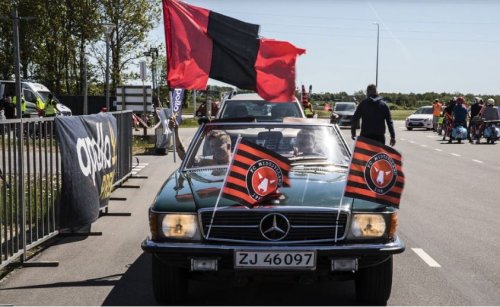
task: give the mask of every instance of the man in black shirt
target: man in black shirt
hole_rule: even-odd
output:
[[[353,116],[351,128],[351,132],[353,140],[356,138],[356,129],[359,119],[362,118],[361,131],[360,135],[380,142],[385,144],[385,124],[387,123],[391,139],[390,140],[390,145],[394,146],[396,142],[395,137],[395,133],[391,114],[389,108],[381,96],[378,95],[376,85],[370,84],[367,88],[367,98],[360,103]]]

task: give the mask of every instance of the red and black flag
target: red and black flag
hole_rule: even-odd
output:
[[[392,148],[378,142],[359,136],[356,141],[346,186],[344,196],[362,199],[379,203],[390,206],[399,207],[400,200],[404,185],[404,175],[402,169],[402,163],[401,154]]]
[[[168,67],[167,72],[167,80],[170,88],[181,88],[201,90],[206,90],[208,78],[214,79],[234,85],[241,89],[255,90],[265,100],[275,102],[293,101],[294,97],[295,83],[295,64],[297,56],[306,53],[304,49],[297,48],[288,42],[259,38],[259,25],[251,24],[202,8],[186,4],[177,0],[163,0]]]
[[[274,196],[279,195],[278,188],[290,186],[290,181],[288,175],[291,168],[290,161],[286,158],[266,148],[251,142],[242,140],[237,144],[222,193],[223,196],[249,206],[255,205]]]

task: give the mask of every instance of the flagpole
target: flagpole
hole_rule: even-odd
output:
[[[238,148],[239,144],[241,140],[241,136],[238,136],[231,158],[230,162],[227,168],[225,176],[220,190],[215,204],[213,213],[211,219],[208,231],[205,239],[208,239],[212,226],[217,208],[219,202],[225,185],[226,184],[229,172],[234,161],[234,157]]]
[[[352,151],[349,166],[348,171],[347,169],[345,184],[343,192],[340,200],[339,205],[336,221],[335,234],[335,243],[337,243],[338,239],[338,230],[339,224],[338,226],[339,221],[341,208],[343,203],[343,200],[344,196],[348,181],[349,174],[352,163],[354,153]],[[356,138],[356,140],[354,143],[354,148],[355,148],[357,140]]]
[[[177,129],[173,129],[173,149],[174,147],[173,154],[173,162],[176,163],[176,152],[177,154],[176,148],[177,144],[176,143],[176,132],[178,135],[178,127]],[[175,114],[174,115],[173,114],[175,122],[176,121]],[[178,126],[177,121],[175,124]]]

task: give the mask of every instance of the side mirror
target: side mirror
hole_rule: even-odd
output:
[[[209,118],[204,116],[205,117],[202,117],[198,118],[198,124],[200,125],[204,123],[209,123],[210,121],[210,119]]]

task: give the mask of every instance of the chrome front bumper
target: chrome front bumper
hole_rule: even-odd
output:
[[[314,250],[321,254],[340,256],[348,255],[352,256],[375,255],[388,255],[402,253],[405,249],[405,243],[397,236],[394,240],[388,243],[359,243],[355,244],[321,245],[282,245],[278,246],[274,245],[262,245],[254,244],[250,245],[213,243],[211,244],[200,242],[156,242],[148,238],[142,242],[141,247],[145,252],[157,254],[182,254],[186,255],[207,254],[213,255],[218,254],[232,254],[238,250],[269,251],[309,251]]]

